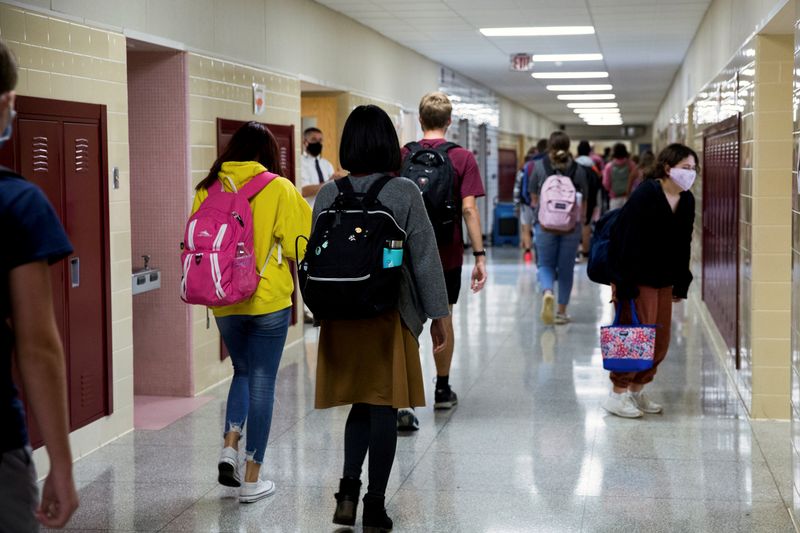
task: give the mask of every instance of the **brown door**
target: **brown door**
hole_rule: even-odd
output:
[[[725,341],[730,355],[736,359],[736,369],[740,368],[739,337],[739,200],[739,116],[727,120],[707,130],[704,135],[703,176],[703,255],[702,284],[703,298]]]
[[[280,162],[282,169],[268,169],[279,174],[296,184],[295,171],[294,125],[278,125],[262,123],[273,135],[278,143],[280,154]],[[233,135],[246,121],[217,118],[217,141],[218,155],[222,153]],[[296,295],[292,293],[292,312],[291,325],[295,325],[297,321],[296,310]],[[223,360],[229,356],[224,342],[220,338],[220,358]],[[292,265],[292,276],[296,279],[295,267]]]
[[[498,150],[499,167],[498,186],[498,202],[513,202],[513,192],[517,171],[517,155],[516,150],[510,149],[504,149],[502,148]]]

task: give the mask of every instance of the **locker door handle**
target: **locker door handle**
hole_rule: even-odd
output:
[[[80,285],[80,261],[79,257],[75,257],[70,260],[70,268],[71,288],[78,288]]]

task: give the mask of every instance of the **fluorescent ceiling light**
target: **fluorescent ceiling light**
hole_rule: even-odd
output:
[[[482,28],[479,30],[484,36],[491,37],[515,37],[538,36],[586,35],[594,34],[595,30],[593,26],[552,26],[548,27],[506,27]]]
[[[603,55],[598,53],[585,53],[583,54],[534,54],[532,58],[534,62],[558,62],[581,61],[603,61]]]
[[[566,91],[609,91],[613,89],[612,84],[597,84],[593,85],[583,84],[578,84],[574,85],[547,85],[546,88],[549,91],[559,92]]]
[[[605,94],[568,94],[558,95],[556,99],[563,100],[613,100],[616,98],[615,94],[609,93]]]
[[[578,109],[601,108],[617,108],[619,105],[615,102],[582,102],[580,103],[568,103],[567,106],[572,109]]]
[[[572,110],[577,114],[611,114],[620,113],[619,109],[615,108],[577,108]]]
[[[610,119],[608,120],[587,120],[584,122],[588,125],[619,125],[623,124],[622,119]]]
[[[617,113],[611,113],[607,114],[582,114],[578,116],[586,121],[609,119],[607,118],[620,119],[621,115]]]
[[[530,75],[536,79],[591,79],[608,78],[609,76],[608,72],[596,72],[535,72]]]

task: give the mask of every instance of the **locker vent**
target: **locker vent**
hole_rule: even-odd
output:
[[[91,407],[97,404],[95,402],[98,392],[95,384],[98,378],[93,374],[81,373],[80,380],[80,405],[83,407]]]
[[[48,142],[48,138],[43,136],[35,136],[33,139],[33,172],[42,172],[47,173],[49,170],[49,162],[48,157],[49,151]]]
[[[88,170],[89,164],[89,143],[87,139],[79,138],[75,140],[75,172],[84,172]]]

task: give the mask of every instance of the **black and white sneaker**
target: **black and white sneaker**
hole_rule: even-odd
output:
[[[435,398],[434,409],[450,409],[459,403],[456,393],[448,385],[447,388],[435,390]]]
[[[403,408],[398,410],[397,423],[397,427],[398,431],[417,431],[419,428],[419,421],[413,408]]]
[[[241,481],[238,465],[238,451],[231,447],[224,447],[221,453],[218,465],[218,482],[223,485],[229,487],[240,487]]]

